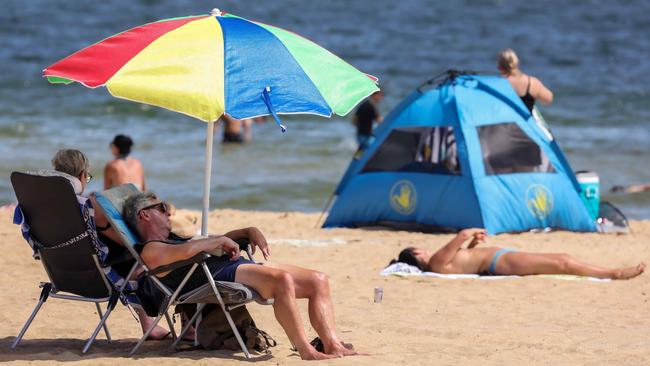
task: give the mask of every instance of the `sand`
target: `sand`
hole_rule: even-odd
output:
[[[597,282],[573,281],[534,277],[494,281],[383,277],[378,272],[406,246],[421,246],[435,249],[447,242],[452,236],[381,230],[315,229],[318,214],[217,210],[210,214],[210,230],[217,233],[253,224],[259,227],[273,244],[271,261],[296,264],[322,271],[329,275],[340,337],[372,355],[326,361],[319,364],[348,365],[577,365],[637,365],[650,364],[650,273],[628,281]],[[135,357],[129,358],[127,353],[141,334],[140,328],[127,308],[119,305],[108,322],[114,341],[110,345],[101,334],[87,355],[81,355],[82,345],[98,321],[94,305],[53,299],[48,300],[17,350],[11,350],[10,345],[35,304],[40,292],[38,283],[47,279],[41,264],[31,258],[31,251],[21,237],[18,228],[10,223],[10,211],[0,211],[0,291],[0,361],[22,364],[63,362],[85,364],[104,364],[129,363],[165,365],[199,364],[242,365],[243,352],[213,351],[174,352],[167,341],[148,342]],[[567,252],[583,260],[607,266],[628,266],[643,260],[650,263],[650,221],[633,221],[630,235],[579,234],[563,232],[490,236],[489,244],[538,252]],[[288,340],[277,323],[270,306],[250,305],[249,309],[259,326],[270,333],[278,342],[271,355],[254,356],[256,365],[291,365],[304,363],[291,350]],[[189,233],[193,231],[195,212],[179,210],[180,222]],[[305,301],[300,301],[303,319],[309,337],[316,336],[307,319]],[[380,304],[373,303],[373,287],[383,287],[384,297]]]

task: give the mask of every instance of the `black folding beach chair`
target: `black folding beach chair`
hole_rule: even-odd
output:
[[[35,258],[40,259],[49,278],[49,282],[41,282],[42,289],[38,303],[12,345],[14,349],[19,343],[41,307],[49,297],[77,301],[94,302],[96,307],[100,320],[81,352],[86,353],[102,327],[110,343],[111,339],[106,322],[127,284],[126,280],[120,286],[112,284],[107,275],[106,266],[100,262],[96,232],[87,212],[83,212],[70,180],[62,176],[44,176],[13,172],[10,177],[24,222],[29,226],[28,237],[33,248]],[[102,313],[100,303],[107,303],[106,312]]]
[[[164,299],[159,306],[158,315],[151,326],[130,352],[134,354],[151,332],[163,315],[168,316],[168,309],[172,306],[186,304],[197,304],[197,310],[195,314],[185,326],[171,346],[175,346],[188,330],[193,323],[196,327],[199,323],[201,311],[207,303],[216,303],[221,307],[232,330],[246,358],[251,358],[250,354],[238,331],[230,314],[231,310],[254,301],[264,305],[273,305],[273,299],[263,299],[254,289],[238,283],[215,281],[205,261],[211,255],[207,253],[202,253],[190,259],[159,267],[153,270],[149,269],[136,251],[134,245],[140,241],[127,225],[122,216],[124,200],[129,196],[138,192],[137,188],[131,184],[126,184],[98,193],[95,198],[99,206],[113,227],[143,270],[142,276],[147,276],[164,295]],[[178,288],[174,289],[165,285],[157,278],[156,274],[167,272],[190,265],[190,269]],[[206,276],[206,284],[187,293],[180,295],[188,280],[200,265]],[[252,259],[251,249],[247,243],[240,243],[245,249],[248,255]]]

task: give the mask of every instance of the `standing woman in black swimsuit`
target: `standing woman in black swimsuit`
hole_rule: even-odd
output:
[[[519,60],[516,54],[513,50],[508,48],[499,53],[497,62],[498,68],[502,76],[508,79],[508,80],[517,94],[522,100],[531,113],[537,100],[546,105],[551,104],[553,100],[553,93],[547,88],[543,84],[540,80],[535,77],[525,74],[519,70]]]

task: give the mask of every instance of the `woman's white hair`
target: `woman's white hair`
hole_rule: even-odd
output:
[[[87,172],[90,168],[89,160],[87,158],[81,151],[74,149],[62,149],[55,154],[51,162],[55,170],[61,172],[68,174],[74,177],[79,177],[83,172]]]

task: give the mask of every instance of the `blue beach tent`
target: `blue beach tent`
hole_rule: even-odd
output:
[[[494,76],[479,76],[450,71],[434,89],[423,91],[424,86],[436,84],[434,80],[425,83],[397,106],[375,132],[376,139],[366,151],[358,154],[349,166],[335,192],[336,199],[323,226],[332,227],[390,226],[402,229],[428,232],[454,230],[471,227],[483,227],[491,234],[549,228],[576,231],[596,231],[596,225],[580,196],[581,189],[567,161],[551,133],[532,116],[505,78]]]

